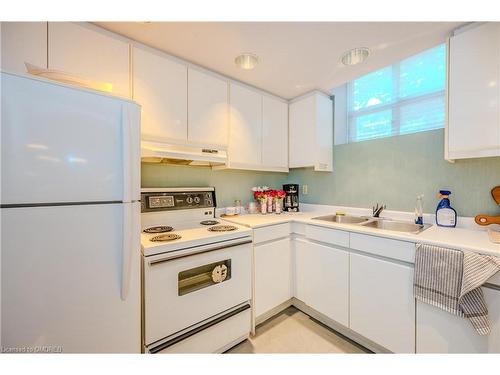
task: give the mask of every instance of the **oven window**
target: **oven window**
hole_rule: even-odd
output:
[[[178,295],[181,296],[195,291],[204,288],[227,281],[231,278],[231,260],[227,259],[219,262],[212,263],[183,271],[178,274]]]

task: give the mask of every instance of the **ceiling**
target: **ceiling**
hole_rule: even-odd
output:
[[[98,22],[97,24],[107,29],[230,77],[288,99],[298,96],[315,88],[329,93],[332,88],[371,71],[382,67],[436,45],[446,40],[452,30],[463,24],[458,22],[154,22],[150,23],[132,22]],[[344,52],[355,47],[369,47],[372,52],[366,63],[348,67],[342,65],[339,61]],[[259,56],[260,63],[254,70],[246,71],[239,68],[234,64],[235,57],[243,52],[250,52]]]

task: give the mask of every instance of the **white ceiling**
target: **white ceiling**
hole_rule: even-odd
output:
[[[194,63],[288,99],[295,97],[313,89],[329,92],[332,88],[359,76],[403,58],[414,54],[443,42],[451,31],[462,24],[458,22],[244,22],[158,22],[149,23],[128,22],[98,22],[100,26]],[[355,47],[368,47],[373,51],[367,62],[356,66],[346,67],[339,63],[340,57],[345,51]],[[259,56],[260,63],[254,70],[246,71],[239,68],[234,64],[234,57],[243,52],[250,52]]]

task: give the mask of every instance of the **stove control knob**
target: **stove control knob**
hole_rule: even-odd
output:
[[[200,203],[200,199],[197,195],[194,199],[194,201],[197,205],[198,204]]]
[[[192,204],[193,202],[193,198],[189,196],[190,197],[187,197],[186,201],[188,204]]]

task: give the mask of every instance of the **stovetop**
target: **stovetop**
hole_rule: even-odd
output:
[[[167,252],[182,250],[188,248],[216,243],[238,238],[247,238],[251,239],[252,232],[251,228],[227,222],[223,220],[217,219],[218,224],[212,225],[204,225],[199,222],[195,223],[177,223],[168,222],[168,226],[173,227],[173,230],[165,233],[147,233],[143,231],[141,234],[141,243],[144,256],[149,256]],[[221,226],[224,229],[229,228],[230,230],[224,231],[220,231]],[[161,226],[166,224],[157,224]]]
[[[193,247],[207,245],[237,238],[251,238],[251,229],[240,225],[236,225],[215,217],[216,198],[213,186],[203,188],[165,188],[143,189],[141,193],[141,224],[142,228],[141,243],[144,256],[155,255],[161,253],[182,250]]]

